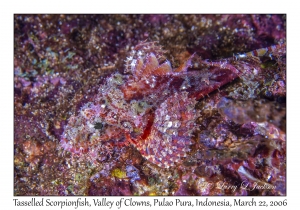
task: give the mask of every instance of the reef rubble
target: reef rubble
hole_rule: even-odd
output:
[[[14,16],[15,31],[14,44],[14,195],[286,195],[286,44],[285,15],[19,15]]]

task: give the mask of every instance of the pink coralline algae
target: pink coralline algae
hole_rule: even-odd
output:
[[[145,195],[231,195],[286,195],[286,15],[101,15],[16,15],[14,17],[14,187],[14,195]],[[242,183],[247,183],[248,189],[241,187]],[[252,190],[256,186],[261,188]]]

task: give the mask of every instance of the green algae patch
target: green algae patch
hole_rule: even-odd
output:
[[[126,174],[126,172],[121,170],[122,169],[116,168],[118,169],[114,169],[111,173],[112,176],[120,179],[123,179],[127,177]]]

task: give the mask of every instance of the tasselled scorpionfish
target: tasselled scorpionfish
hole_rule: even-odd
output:
[[[192,143],[192,135],[196,128],[195,123],[197,116],[195,109],[196,101],[225,84],[232,81],[238,76],[239,72],[231,63],[207,62],[203,60],[202,65],[206,66],[202,71],[190,70],[193,55],[188,59],[177,69],[173,69],[169,61],[165,59],[164,52],[156,42],[142,42],[135,47],[125,62],[126,74],[116,73],[107,78],[104,84],[100,85],[98,94],[93,101],[88,102],[82,106],[78,114],[70,117],[61,137],[60,145],[67,151],[77,155],[87,153],[92,156],[97,156],[97,147],[110,141],[130,143],[149,161],[163,168],[169,168],[182,161],[189,151]]]

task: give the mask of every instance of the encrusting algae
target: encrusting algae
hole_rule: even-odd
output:
[[[15,195],[285,195],[286,171],[286,113],[285,109],[286,87],[285,15],[102,15],[15,15],[15,59],[14,63],[15,113]],[[247,181],[249,188],[260,187],[260,189],[224,188],[219,186],[239,186],[243,181]],[[263,186],[277,187],[268,190]],[[211,187],[207,183],[216,184]]]

